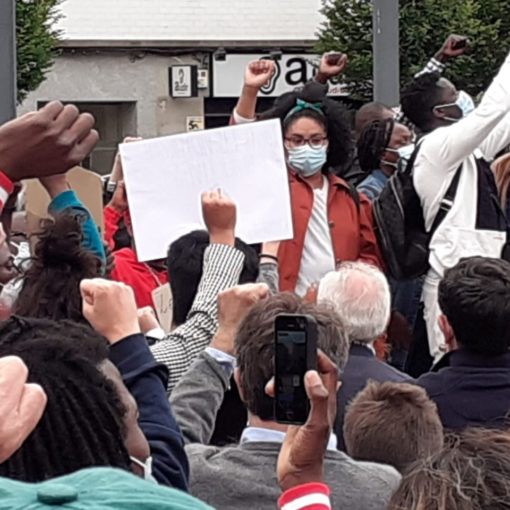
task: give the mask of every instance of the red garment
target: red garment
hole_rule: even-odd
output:
[[[131,248],[124,248],[113,253],[115,263],[115,267],[111,274],[111,279],[117,281],[122,282],[132,287],[134,292],[137,305],[138,308],[149,306],[154,307],[152,299],[152,292],[158,287],[168,282],[168,275],[166,270],[157,270],[149,267],[147,263],[142,263],[138,261],[135,251]],[[113,249],[114,242],[113,238],[118,228],[118,224],[124,215],[108,205],[104,209],[105,239],[109,246]]]
[[[125,283],[133,288],[138,308],[149,306],[154,307],[152,299],[152,291],[158,287],[168,282],[168,278],[167,271],[156,270],[148,267],[148,264],[139,262],[134,250],[130,248],[124,248],[113,253],[115,260],[115,267],[111,275],[111,279],[117,281]]]
[[[104,234],[105,240],[111,250],[115,249],[114,248],[114,236],[118,229],[118,225],[123,216],[123,214],[118,211],[114,208],[108,205],[103,208],[104,224],[105,232]]]
[[[372,225],[370,202],[364,195],[360,194],[360,213],[350,193],[348,183],[333,175],[329,175],[328,208],[328,216],[336,264],[346,261],[355,261],[360,260],[381,267],[376,240]],[[290,180],[290,192],[292,208],[294,238],[280,243],[279,254],[280,291],[294,291],[296,286],[300,268],[306,233],[313,206],[313,191],[310,185],[296,174],[289,172]]]
[[[322,483],[312,482],[293,487],[284,492],[278,500],[278,509],[285,510],[292,508],[294,510],[331,510],[330,491],[328,486]]]

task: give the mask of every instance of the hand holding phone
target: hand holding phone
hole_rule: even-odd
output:
[[[310,410],[310,404],[305,389],[304,378],[307,371],[317,369],[317,323],[313,317],[304,315],[281,314],[276,317],[275,322],[275,418],[277,422],[287,424],[305,424]]]
[[[322,482],[324,477],[324,459],[337,413],[338,368],[325,354],[319,351],[317,360],[318,372],[308,372],[305,380],[305,384],[311,404],[311,410],[306,422],[303,426],[296,427],[292,426],[288,427],[287,433],[279,455],[277,466],[278,481],[283,491],[308,483]]]

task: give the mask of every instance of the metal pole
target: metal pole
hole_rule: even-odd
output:
[[[16,34],[15,0],[0,0],[0,125],[16,116]]]
[[[374,55],[373,74],[374,100],[381,102],[388,106],[393,107],[399,105],[400,74],[399,63],[399,0],[373,0],[373,57]]]

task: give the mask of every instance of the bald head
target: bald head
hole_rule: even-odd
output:
[[[391,298],[389,286],[386,277],[375,267],[359,262],[341,264],[338,271],[327,274],[320,282],[318,293],[318,302],[328,302],[332,304],[340,317],[350,340],[354,341],[370,343],[385,332],[389,321],[391,309]]]
[[[395,118],[392,109],[383,104],[378,102],[371,102],[364,105],[356,112],[355,119],[355,128],[356,138],[358,138],[367,125],[376,120],[382,121],[388,119]]]

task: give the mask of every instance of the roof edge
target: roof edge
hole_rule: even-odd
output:
[[[176,41],[168,40],[123,40],[105,39],[101,40],[75,39],[65,39],[58,42],[58,47],[64,49],[69,49],[73,48],[82,49],[90,48],[97,49],[107,49],[116,48],[129,49],[134,48],[138,49],[149,48],[174,49],[192,48],[201,49],[215,49],[221,47],[228,49],[278,48],[280,49],[289,48],[297,48],[312,49],[318,40],[313,39],[293,40],[245,40],[241,41],[237,40],[180,40]]]

